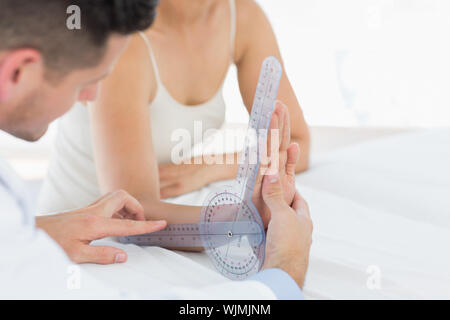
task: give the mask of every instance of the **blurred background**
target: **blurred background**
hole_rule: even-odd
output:
[[[269,0],[257,0],[269,16],[278,38],[288,75],[300,101],[309,124],[315,128],[369,128],[384,132],[425,127],[450,126],[450,44],[449,40],[450,20],[450,1],[440,0]],[[54,124],[46,137],[40,142],[30,145],[0,133],[0,155],[8,158],[21,176],[27,179],[40,179],[45,174],[55,129]],[[228,105],[227,124],[246,123],[248,115],[243,107],[236,80],[236,72],[233,68],[228,75],[225,87],[225,97]]]
[[[288,75],[299,98],[309,125],[340,126],[429,127],[450,125],[450,43],[449,39],[450,25],[450,0],[299,0],[258,0],[273,24],[285,62]],[[227,95],[230,100],[229,120],[238,121],[242,116],[233,107],[240,104],[232,88]],[[231,88],[236,83],[229,82]]]

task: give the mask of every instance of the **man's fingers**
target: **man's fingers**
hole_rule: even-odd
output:
[[[86,245],[81,247],[76,259],[75,263],[90,263],[106,265],[111,264],[119,263],[123,263],[127,261],[127,255],[125,251],[113,247],[99,246]]]
[[[293,209],[300,215],[304,215],[310,219],[310,212],[309,207],[306,201],[301,196],[298,191],[297,191],[294,197],[293,204]]]
[[[113,218],[126,219],[142,221],[145,220],[140,217],[136,217],[134,213],[131,213],[126,210],[127,209],[122,209],[122,210],[117,213],[118,214],[113,215]]]
[[[137,221],[125,219],[114,219],[104,218],[95,226],[95,230],[94,239],[88,239],[91,240],[95,240],[113,236],[120,236],[118,237],[144,234],[156,232],[164,229],[167,225],[167,221]]]
[[[279,174],[278,174],[264,176],[262,191],[263,199],[266,204],[269,208],[272,214],[276,214],[280,209],[287,207],[287,205],[284,199],[284,195]]]
[[[100,216],[108,218],[115,216],[114,215],[122,210],[126,210],[127,213],[136,217],[136,220],[144,220],[144,209],[140,203],[133,197],[123,190],[119,190],[109,194],[96,204],[93,207],[96,209],[93,213]]]
[[[300,156],[300,148],[298,144],[296,143],[292,143],[289,147],[287,151],[287,153],[286,174],[290,176],[295,176],[296,172],[296,166]]]

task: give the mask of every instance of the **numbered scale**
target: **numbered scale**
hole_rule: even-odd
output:
[[[269,57],[264,60],[257,87],[242,155],[239,164],[238,173],[233,185],[213,192],[205,199],[201,214],[200,223],[192,224],[178,224],[170,225],[164,230],[155,233],[119,238],[121,243],[131,243],[144,246],[158,246],[174,248],[179,247],[196,247],[203,246],[217,270],[227,277],[234,280],[243,280],[259,271],[264,261],[265,251],[265,230],[259,213],[252,201],[252,196],[266,143],[268,131],[274,108],[282,73],[282,66],[275,57]]]

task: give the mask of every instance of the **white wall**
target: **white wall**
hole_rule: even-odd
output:
[[[397,127],[418,126],[450,126],[450,44],[449,39],[450,23],[450,1],[438,0],[258,0],[268,15],[276,31],[289,76],[303,108],[308,122],[312,125],[355,126],[393,126]],[[33,145],[18,141],[0,132],[0,156],[8,156],[13,166],[26,178],[40,178],[45,170],[54,129],[42,141]],[[247,122],[248,116],[243,107],[235,78],[235,72],[231,72],[226,82],[225,93],[228,104],[227,119],[231,122]]]
[[[289,76],[303,108],[308,121],[312,125],[367,126],[449,126],[450,120],[450,1],[436,0],[258,0],[268,15],[276,31]],[[230,102],[229,121],[240,121],[243,117],[240,98],[235,96],[237,89],[233,73],[227,82],[227,98]]]

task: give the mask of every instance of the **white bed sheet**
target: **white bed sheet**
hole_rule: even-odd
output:
[[[313,159],[311,170],[298,177],[297,186],[310,205],[315,227],[309,272],[304,290],[307,298],[316,299],[367,299],[450,298],[450,129],[437,129],[405,134],[376,140],[340,149]],[[143,248],[120,245],[130,253],[130,260],[124,265],[105,266],[85,265],[83,269],[108,282],[125,289],[146,290],[146,279],[161,279],[171,283],[195,288],[228,281],[215,271],[204,253],[180,253],[157,248]],[[203,190],[170,200],[177,203],[200,205],[212,186]]]
[[[450,298],[450,129],[439,129],[406,134],[377,140],[338,150],[314,160],[310,171],[300,176],[297,183],[304,196],[308,199],[316,226],[310,271],[306,288],[308,294],[313,297],[346,298]],[[380,270],[381,290],[371,290],[366,282],[371,280],[369,271]]]

